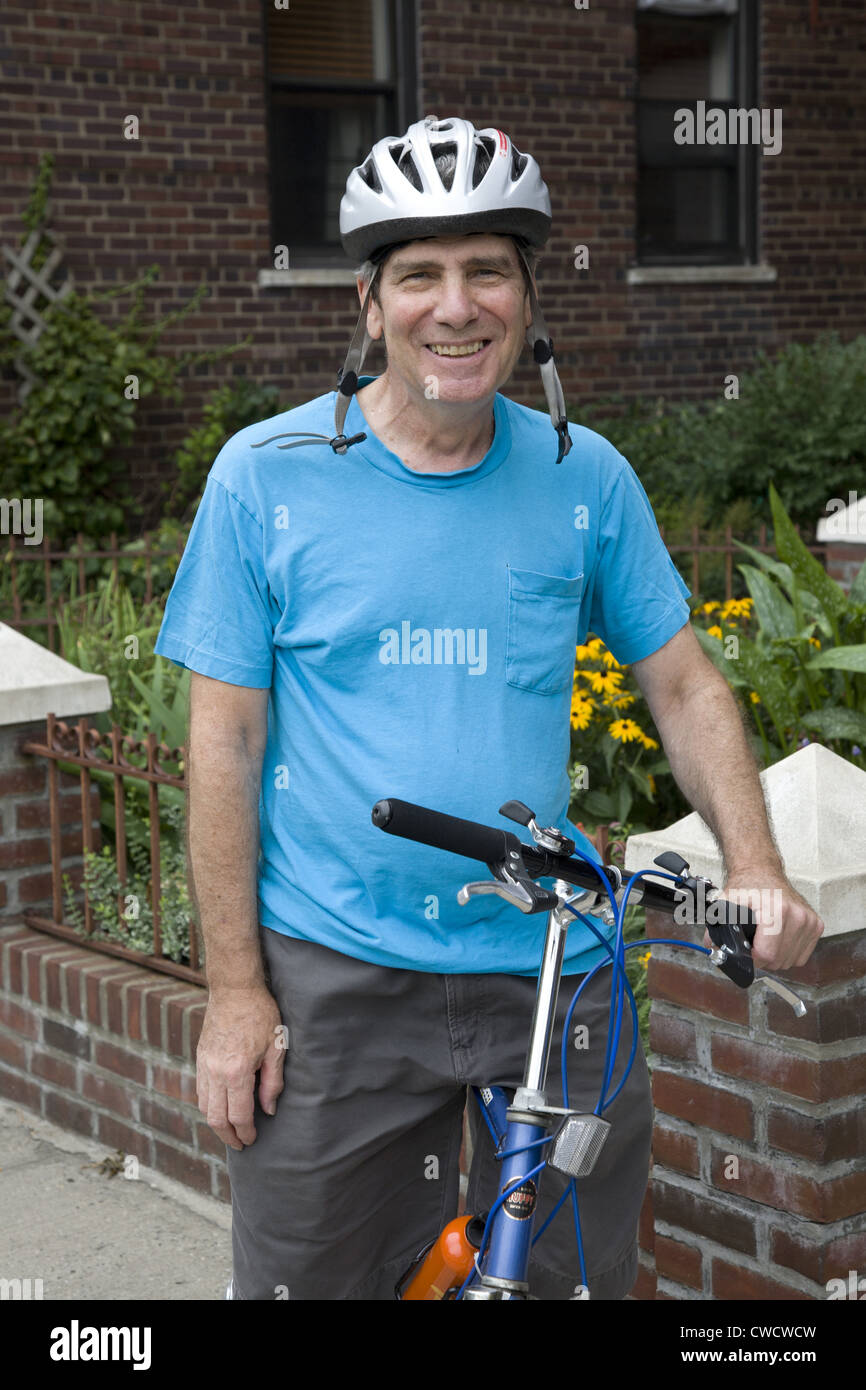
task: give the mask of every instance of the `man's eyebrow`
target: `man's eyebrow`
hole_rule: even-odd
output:
[[[498,268],[504,270],[511,270],[516,269],[507,256],[495,253],[485,256],[474,256],[460,263],[462,268],[469,269],[484,267]],[[403,258],[395,257],[389,266],[395,274],[407,270],[413,271],[435,269],[442,269],[443,263],[436,260]]]

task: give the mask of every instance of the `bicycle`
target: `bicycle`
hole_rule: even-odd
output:
[[[708,878],[690,875],[688,862],[670,850],[654,858],[655,867],[634,872],[626,885],[617,866],[596,864],[556,827],[539,827],[534,813],[521,801],[506,801],[498,814],[527,827],[534,843],[526,845],[512,832],[461,819],[392,797],[378,801],[371,810],[372,823],[385,832],[485,863],[493,878],[464,884],[457,896],[461,906],[478,894],[495,893],[525,913],[549,913],[523,1080],[510,1103],[501,1086],[471,1087],[503,1165],[499,1195],[487,1213],[460,1215],[419,1251],[394,1288],[400,1301],[532,1300],[527,1278],[541,1175],[548,1166],[570,1177],[567,1189],[536,1237],[536,1241],[571,1193],[582,1283],[576,1286],[572,1301],[589,1297],[580,1230],[576,1180],[591,1174],[612,1126],[601,1116],[623,1085],[634,1058],[638,1037],[636,1006],[625,970],[625,951],[643,945],[672,944],[699,950],[738,987],[749,988],[757,978],[787,1001],[800,1017],[807,1011],[801,1000],[781,982],[761,971],[756,974],[750,950],[756,927],[752,911],[726,899],[709,899],[718,890]],[[570,1021],[582,991],[597,972],[612,964],[610,1019],[604,1073],[598,1104],[590,1115],[569,1108],[565,1062]],[[584,921],[610,956],[583,977],[566,1014],[562,1043],[563,1107],[547,1105],[545,1091],[560,978],[570,916]],[[681,904],[693,914],[686,919],[707,926],[713,949],[687,941],[648,937],[625,946],[623,935],[625,911],[629,898],[672,915]],[[626,992],[632,1013],[632,1044],[625,1072],[612,1096],[606,1094],[614,1076]],[[613,947],[584,914],[591,910],[616,931]],[[673,881],[674,887],[645,880],[648,874]],[[554,879],[554,889],[543,888],[538,879]],[[535,1162],[545,1148],[548,1156]]]

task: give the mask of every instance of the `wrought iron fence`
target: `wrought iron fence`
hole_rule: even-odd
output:
[[[154,597],[153,571],[156,561],[173,559],[179,561],[185,543],[181,538],[174,549],[154,548],[151,532],[144,535],[140,549],[134,550],[119,545],[116,533],[111,532],[107,549],[87,548],[83,536],[79,533],[73,549],[53,549],[47,538],[38,546],[18,544],[15,535],[8,536],[8,546],[2,557],[4,572],[3,578],[4,608],[2,619],[7,625],[22,631],[29,628],[47,628],[47,646],[55,652],[55,633],[65,604],[85,596],[88,591],[87,561],[111,561],[103,570],[110,570],[116,583],[123,569],[124,577],[140,574],[143,567],[143,603],[150,604]],[[40,566],[41,570],[39,593],[34,597],[32,592],[21,595],[23,571],[19,568],[24,564]],[[58,585],[69,583],[70,593],[65,598]],[[91,590],[93,580],[103,577],[102,566],[99,576],[91,576]],[[31,592],[36,586],[31,582],[25,586]]]
[[[739,550],[736,541],[744,538],[734,538],[730,525],[726,527],[722,544],[703,540],[699,528],[694,525],[690,543],[671,543],[666,540],[664,526],[658,527],[670,555],[686,554],[692,557],[691,592],[698,595],[701,591],[700,560],[702,555],[721,554],[725,556],[725,602],[733,598],[733,573],[734,557],[745,559],[744,553]],[[758,542],[748,541],[752,548],[763,553],[775,554],[775,545],[767,540],[767,525],[762,523],[759,528]],[[826,565],[827,545],[810,544],[806,547]],[[795,526],[798,536],[801,527]]]
[[[161,857],[159,787],[173,788],[183,796],[186,790],[185,749],[158,744],[152,732],[143,741],[125,735],[117,724],[105,735],[89,725],[83,717],[72,727],[49,713],[44,744],[34,739],[23,744],[23,751],[48,760],[52,895],[52,917],[24,912],[24,921],[30,926],[99,951],[133,961],[197,984],[205,984],[198,928],[192,913],[185,916],[188,965],[165,954]],[[148,830],[148,866],[145,894],[151,927],[151,951],[135,949],[123,941],[130,933],[131,907],[128,890],[131,881],[126,796],[129,784],[141,784],[146,793]],[[85,866],[80,887],[83,894],[82,930],[77,930],[69,921],[69,878],[64,906],[59,768],[80,770],[82,854]],[[94,780],[112,791],[115,890],[110,904],[104,892],[96,902],[92,878],[87,872],[95,857],[91,799]],[[111,922],[111,936],[104,935],[101,925]],[[177,772],[166,771],[165,763],[177,766]]]

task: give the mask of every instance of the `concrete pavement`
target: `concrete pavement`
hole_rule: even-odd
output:
[[[231,1274],[231,1216],[229,1207],[141,1166],[137,1178],[126,1178],[121,1171],[111,1178],[94,1166],[110,1155],[106,1146],[61,1129],[12,1102],[0,1101],[0,1279],[42,1279],[43,1299],[63,1301],[118,1300],[222,1300]]]

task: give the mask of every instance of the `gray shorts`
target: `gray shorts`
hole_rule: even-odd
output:
[[[469,1085],[499,1085],[511,1091],[521,1084],[537,980],[506,974],[436,974],[377,966],[262,927],[262,947],[272,990],[290,1034],[281,1095],[272,1118],[255,1105],[256,1142],[240,1151],[226,1149],[233,1211],[233,1298],[245,1300],[388,1300],[412,1257],[457,1214],[463,1115],[467,1105],[473,1143],[466,1211],[489,1210],[500,1188],[492,1141]],[[590,1299],[623,1299],[637,1275],[636,1229],[649,1175],[652,1106],[646,1061],[639,1043],[627,1083],[604,1116],[613,1126],[594,1172],[577,1184]],[[606,1047],[611,971],[603,970],[582,995],[571,1023],[587,1025],[589,1047],[568,1049],[569,1105],[592,1111],[598,1100]],[[529,1272],[530,1291],[540,1299],[568,1300],[581,1280],[571,1202],[568,1197],[534,1249]],[[563,977],[547,1086],[548,1103],[561,1105],[560,1048],[565,1012],[582,976]],[[569,1181],[552,1169],[542,1171],[536,1232]],[[627,1000],[614,1081],[617,1085],[626,1063],[632,1036]]]

